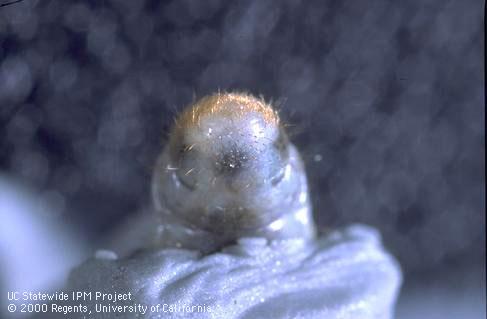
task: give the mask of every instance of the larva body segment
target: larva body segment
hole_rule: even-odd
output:
[[[177,119],[171,133],[169,142],[159,157],[153,176],[152,188],[153,198],[161,223],[158,242],[162,247],[180,247],[205,251],[212,251],[243,237],[264,237],[268,239],[296,238],[309,239],[314,238],[315,230],[312,218],[304,166],[297,150],[289,141],[280,123],[277,113],[265,102],[249,95],[225,93],[212,95],[204,98],[185,110]]]

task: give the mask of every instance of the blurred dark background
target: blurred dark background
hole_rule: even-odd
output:
[[[0,9],[0,164],[2,171],[35,187],[56,207],[60,218],[72,221],[95,241],[126,215],[148,206],[151,169],[176,113],[194,99],[219,90],[242,90],[263,96],[277,105],[295,143],[301,151],[307,165],[316,221],[324,230],[359,222],[375,226],[381,231],[385,244],[401,263],[407,279],[448,270],[485,264],[485,137],[483,1],[444,1],[347,1],[222,1],[133,1],[129,0],[73,1],[26,0]],[[476,278],[486,278],[483,269]]]

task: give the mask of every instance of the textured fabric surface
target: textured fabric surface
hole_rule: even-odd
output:
[[[353,226],[341,231],[337,231],[308,245],[296,240],[268,242],[264,239],[250,238],[240,240],[237,245],[228,247],[221,252],[201,257],[198,253],[186,250],[163,250],[140,253],[132,258],[116,260],[108,253],[99,253],[97,258],[87,261],[70,275],[69,288],[74,291],[132,293],[132,300],[113,303],[93,299],[85,303],[97,318],[135,318],[135,312],[113,313],[95,313],[96,305],[130,305],[139,304],[150,306],[162,305],[204,306],[207,312],[155,312],[139,313],[140,318],[176,318],[185,317],[208,318],[301,318],[384,319],[391,318],[401,279],[400,270],[395,260],[383,250],[378,234],[371,227]],[[77,313],[70,318],[82,318],[87,313]]]

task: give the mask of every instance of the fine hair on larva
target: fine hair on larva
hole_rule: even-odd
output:
[[[307,240],[315,237],[315,228],[312,217],[306,175],[300,155],[294,145],[290,142],[277,113],[273,107],[262,99],[243,93],[217,93],[202,98],[183,110],[176,119],[170,133],[168,142],[159,156],[153,173],[152,190],[154,204],[160,224],[157,241],[157,246],[196,249],[207,252],[212,251],[243,237],[263,237],[270,240],[293,238]]]

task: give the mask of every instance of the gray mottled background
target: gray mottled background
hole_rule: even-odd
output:
[[[323,230],[360,221],[380,228],[386,245],[399,260],[406,274],[406,283],[431,273],[449,273],[485,263],[485,137],[483,1],[464,0],[412,1],[269,1],[133,1],[129,0],[81,1],[25,1],[0,9],[0,166],[2,171],[35,187],[56,207],[60,218],[71,221],[94,240],[113,227],[115,222],[149,204],[149,180],[155,157],[163,144],[175,114],[194,99],[217,90],[243,90],[272,99],[279,108],[295,143],[301,151],[307,165],[316,219]],[[474,278],[486,279],[482,270]]]

